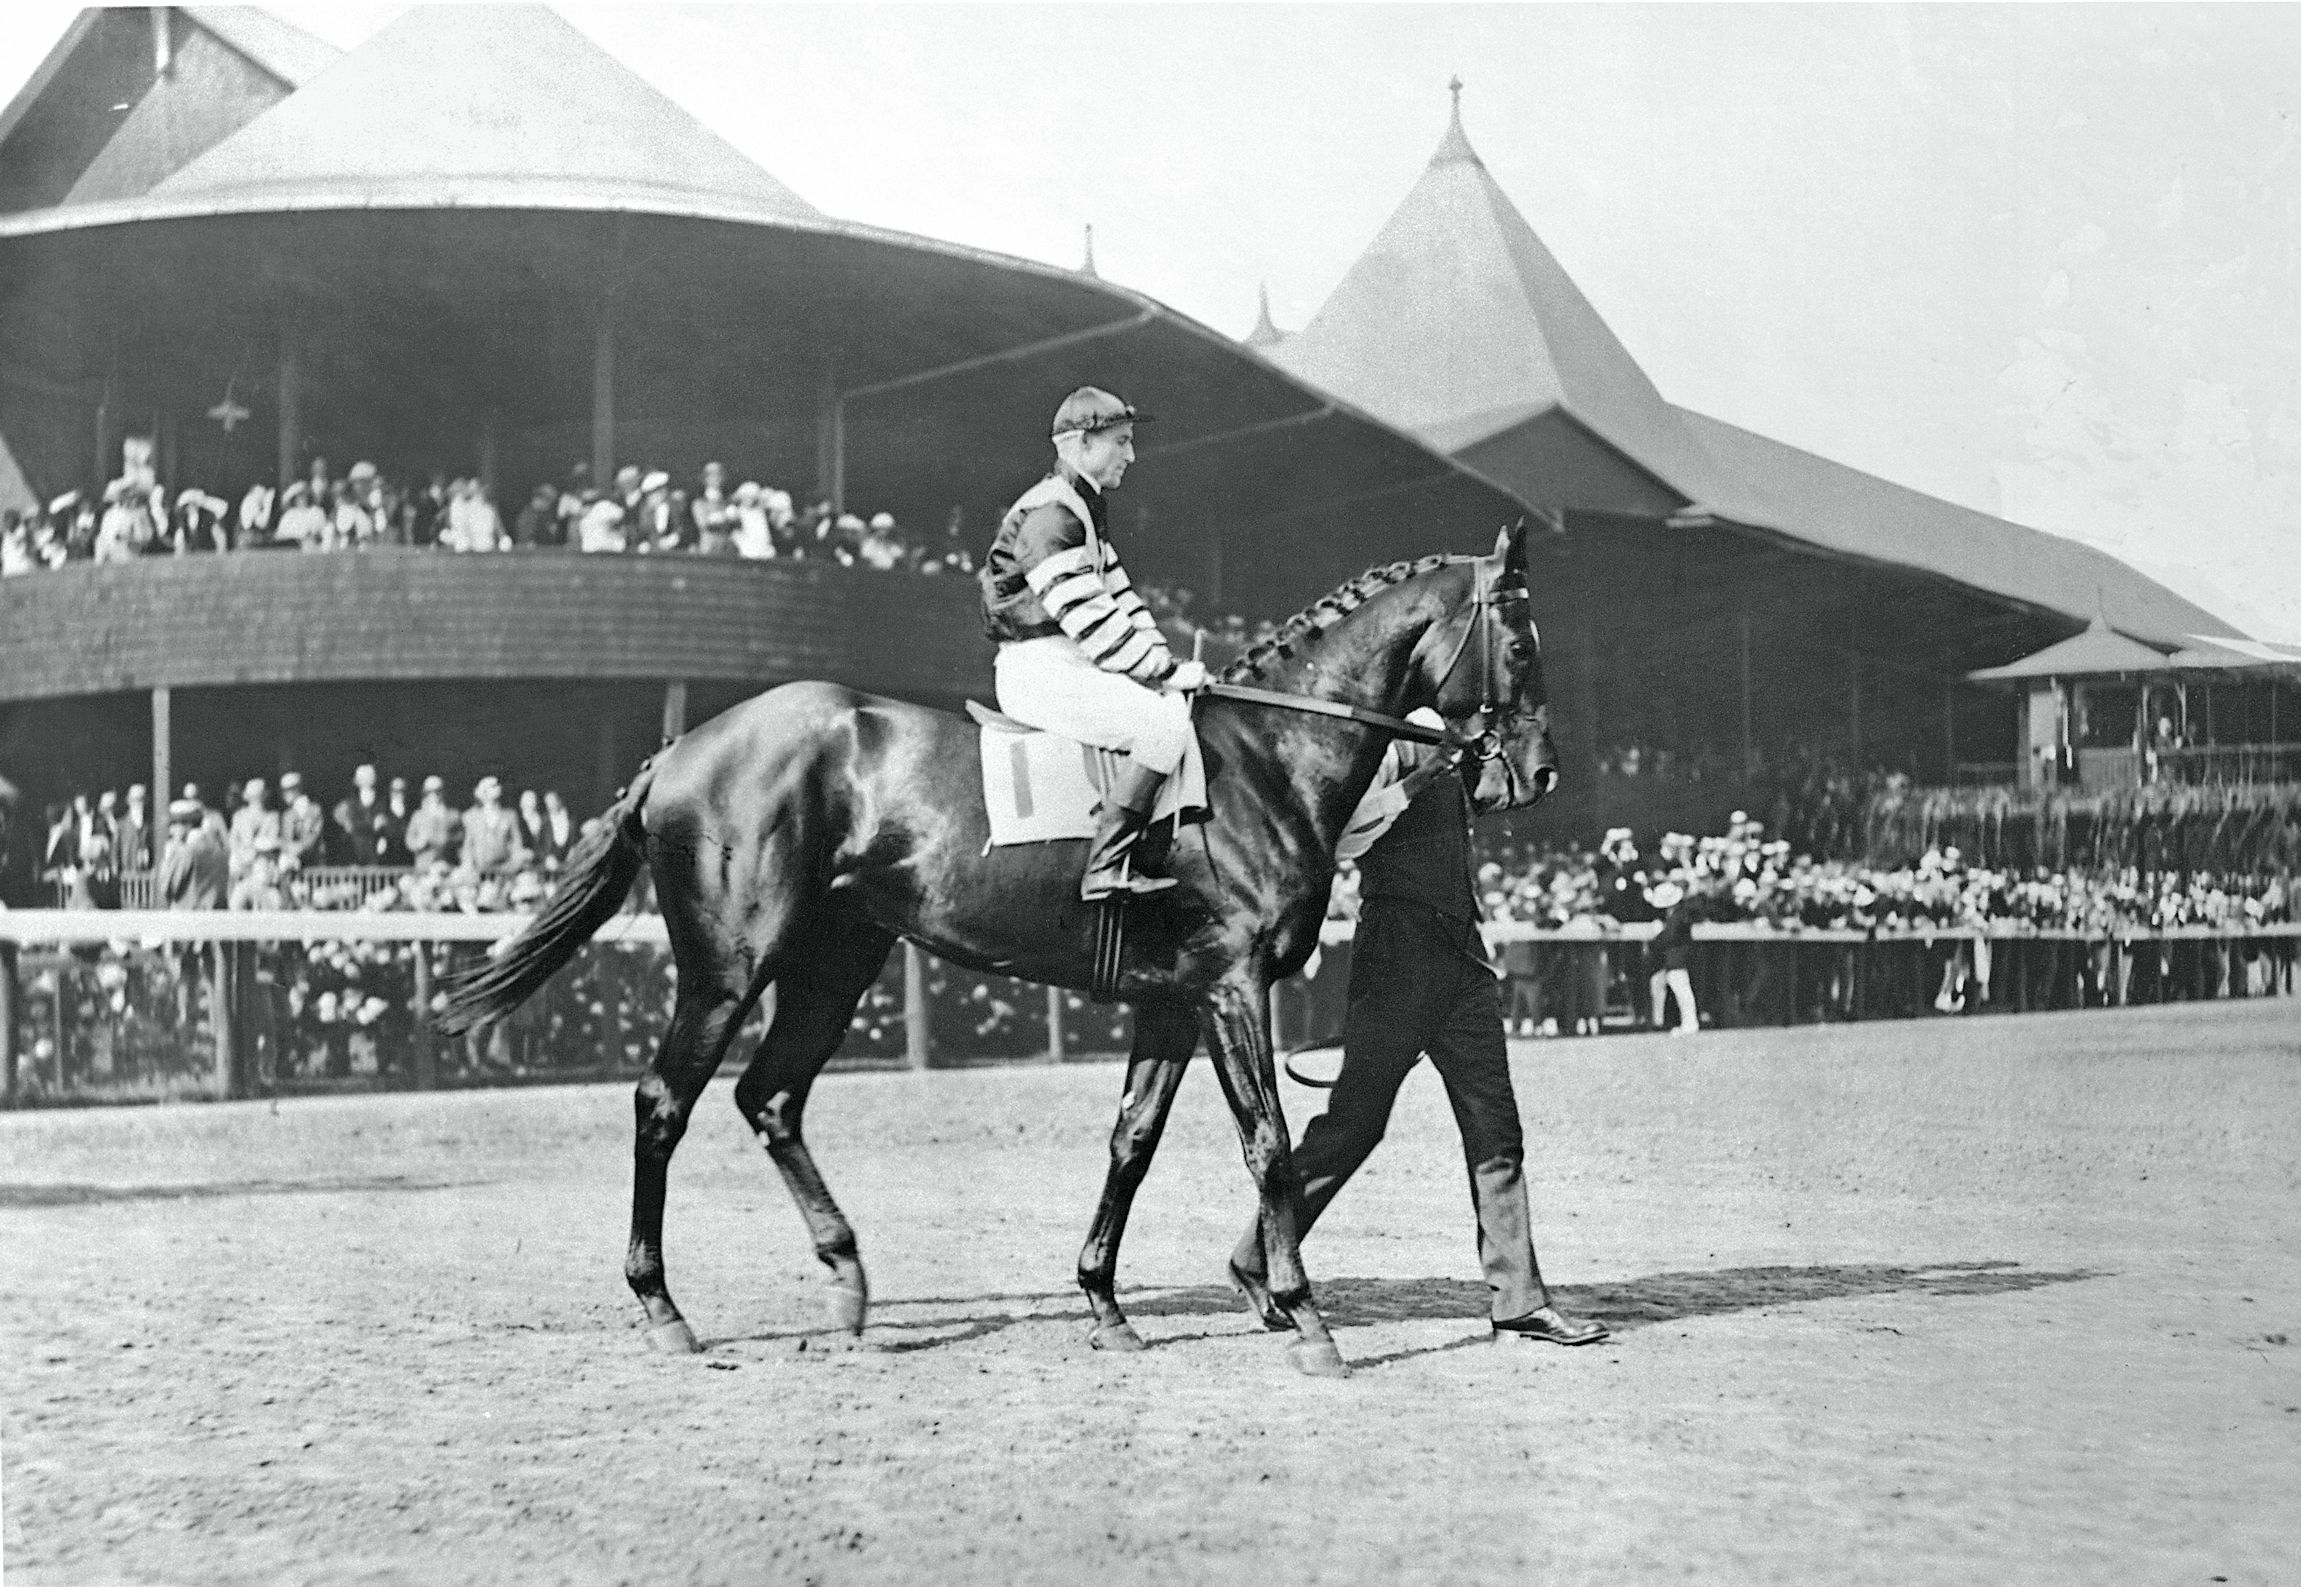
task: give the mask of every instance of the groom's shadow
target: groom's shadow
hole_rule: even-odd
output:
[[[1876,1263],[1795,1267],[1767,1266],[1662,1273],[1616,1282],[1554,1287],[1552,1296],[1567,1312],[1598,1318],[1618,1335],[1659,1324],[1775,1307],[1890,1294],[1938,1298],[1994,1296],[2106,1276],[2100,1269],[2040,1270],[2002,1259],[1914,1266]],[[1378,1365],[1486,1342],[1489,1295],[1483,1283],[1449,1278],[1397,1279],[1343,1277],[1318,1282],[1320,1310],[1331,1326],[1349,1327],[1401,1321],[1459,1321],[1477,1330],[1446,1343],[1363,1359],[1353,1365]],[[889,1298],[899,1315],[874,1321],[873,1328],[894,1336],[882,1348],[896,1353],[938,1349],[995,1334],[1020,1324],[1088,1318],[1086,1306],[1075,1290],[974,1296]],[[1244,1305],[1226,1284],[1126,1291],[1122,1298],[1130,1317],[1227,1317],[1242,1312]],[[1162,1336],[1152,1348],[1232,1334],[1238,1330],[1225,1326]],[[959,1314],[913,1315],[918,1308],[960,1308]],[[980,1308],[1003,1303],[1016,1309],[991,1314]],[[1075,1308],[1044,1309],[1065,1299],[1077,1301]]]

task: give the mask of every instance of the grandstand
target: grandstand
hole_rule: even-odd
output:
[[[133,453],[162,488],[240,503],[248,487],[340,479],[359,461],[395,483],[453,476],[505,504],[635,465],[690,486],[708,461],[845,517],[879,513],[986,544],[998,512],[1045,465],[1045,421],[1064,391],[1091,380],[1162,414],[1118,505],[1137,577],[1193,587],[1212,606],[1281,613],[1400,547],[1484,546],[1522,504],[1479,474],[1144,296],[1096,277],[827,217],[541,7],[419,7],[342,56],[261,14],[198,7],[86,13],[0,119],[0,168],[19,173],[0,214],[0,487],[19,513],[75,491],[93,505]],[[823,674],[942,703],[987,685],[989,655],[962,580],[892,579],[865,567],[680,566],[519,553],[483,573],[392,552],[360,557],[125,558],[0,582],[0,758],[36,803],[75,787],[298,770],[335,789],[362,757],[455,776],[490,768],[596,806],[667,726],[791,675]]]
[[[1501,520],[1540,514],[1536,599],[1569,781],[1538,826],[1592,837],[1605,824],[1713,830],[1798,755],[1902,769],[1932,784],[2010,774],[2023,763],[2029,697],[1966,679],[2102,624],[2163,654],[2228,627],[2108,556],[1914,492],[1667,403],[1485,169],[1455,113],[1425,173],[1325,306],[1292,337],[1263,318],[1242,346],[1108,280],[828,217],[540,7],[416,8],[345,54],[251,7],[84,12],[0,120],[0,506],[32,514],[77,491],[83,528],[131,452],[176,501],[204,491],[228,517],[248,490],[336,480],[366,462],[410,518],[425,479],[466,481],[505,521],[537,491],[577,504],[642,470],[693,491],[707,462],[808,505],[819,531],[881,515],[964,555],[1039,466],[1045,413],[1075,383],[1111,385],[1160,414],[1118,504],[1137,578],[1197,593],[1193,614],[1278,615],[1372,562],[1435,548],[1483,549]],[[300,772],[335,792],[362,759],[465,786],[489,770],[596,810],[658,736],[773,682],[817,674],[948,706],[989,682],[967,579],[899,577],[853,559],[574,558],[539,541],[479,562],[417,550],[437,529],[417,522],[358,556],[117,557],[0,581],[0,763],[34,807],[76,789]]]

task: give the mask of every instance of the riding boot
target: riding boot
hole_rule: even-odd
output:
[[[1144,874],[1130,863],[1148,822],[1166,775],[1129,759],[1115,772],[1102,801],[1081,890],[1082,899],[1090,902],[1115,894],[1143,895],[1162,891],[1175,885],[1173,878]]]

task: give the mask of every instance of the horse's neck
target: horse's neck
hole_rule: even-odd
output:
[[[1434,592],[1402,585],[1375,598],[1322,632],[1301,642],[1297,653],[1263,669],[1259,686],[1398,716],[1422,702],[1414,698],[1417,646],[1448,609]],[[1319,717],[1287,715],[1277,734],[1281,772],[1330,856],[1350,815],[1373,781],[1391,739],[1380,731]]]

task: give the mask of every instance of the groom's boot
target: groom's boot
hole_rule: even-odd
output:
[[[1082,898],[1088,902],[1119,894],[1141,895],[1159,892],[1177,885],[1171,877],[1145,875],[1131,863],[1166,776],[1129,759],[1115,772],[1103,799],[1081,889]]]

